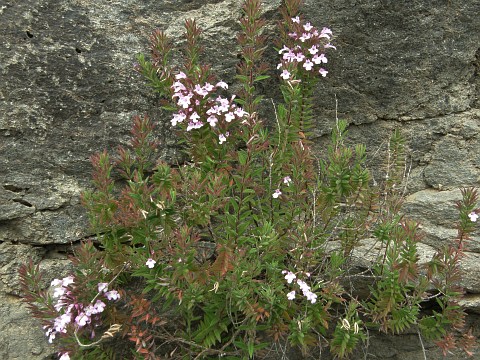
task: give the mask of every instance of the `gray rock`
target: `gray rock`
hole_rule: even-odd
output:
[[[157,131],[161,146],[159,157],[172,161],[177,154],[167,115],[158,109],[158,100],[132,70],[135,53],[147,51],[147,37],[156,26],[165,29],[179,44],[183,20],[195,17],[205,32],[206,58],[224,81],[233,82],[238,50],[235,40],[241,3],[235,0],[117,0],[105,2],[92,0],[4,0],[0,5],[0,143],[0,305],[2,315],[12,313],[12,317],[0,316],[0,359],[40,359],[50,351],[38,329],[24,311],[14,313],[18,299],[5,295],[19,293],[15,268],[30,255],[41,261],[50,278],[68,269],[63,254],[66,244],[77,242],[89,235],[85,214],[78,201],[81,191],[90,186],[91,167],[88,160],[92,153],[106,148],[110,151],[127,142],[131,115],[145,112],[158,121]],[[380,167],[385,163],[386,140],[394,128],[401,128],[408,144],[406,214],[422,223],[426,246],[438,247],[454,237],[455,209],[451,206],[458,197],[457,187],[480,184],[479,126],[480,122],[480,49],[480,3],[474,0],[435,2],[416,0],[400,2],[337,0],[326,2],[306,0],[304,13],[317,27],[328,26],[334,31],[337,50],[329,56],[328,77],[320,82],[314,107],[319,118],[314,132],[320,145],[334,124],[338,99],[338,117],[349,120],[351,141],[367,143],[375,178],[379,182],[386,176]],[[469,271],[467,279],[470,290],[479,291],[475,278],[477,254],[480,250],[480,239],[475,232],[464,264]],[[273,37],[280,0],[265,0],[266,36]],[[391,359],[412,359],[423,356],[417,349],[401,347]],[[397,337],[389,343],[380,342],[367,358],[384,358]],[[278,103],[280,92],[268,92],[278,84],[277,74],[272,70],[273,78],[261,89]],[[278,62],[275,51],[267,51],[272,68]],[[267,115],[273,110],[266,100],[263,112]]]

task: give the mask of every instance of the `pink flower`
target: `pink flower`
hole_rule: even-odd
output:
[[[84,326],[88,323],[90,323],[90,317],[85,314],[84,312],[80,312],[80,313],[75,319],[75,321],[79,327],[83,327]]]
[[[292,291],[288,293],[287,296],[288,300],[294,300],[295,298],[295,291]]]
[[[103,312],[106,306],[106,304],[100,300],[97,300],[94,306],[93,307],[93,314],[97,314]]]
[[[189,122],[186,130],[189,131],[191,131],[193,129],[198,129],[202,127],[203,126],[203,122],[199,121],[193,122]]]
[[[307,22],[303,27],[304,27],[305,31],[309,32],[313,27],[310,23],[311,22]]]
[[[304,42],[312,37],[312,34],[310,33],[303,33],[301,37],[300,38],[301,42]]]
[[[336,47],[333,45],[329,43],[325,45],[324,46],[325,49],[330,48],[332,48],[336,50]]]
[[[311,59],[307,59],[303,65],[304,68],[308,71],[310,71],[313,67],[314,63],[309,60]]]
[[[291,176],[287,176],[283,178],[283,183],[287,185],[288,187],[292,181],[290,177]]]
[[[172,119],[171,122],[172,126],[176,126],[178,122],[179,123],[182,122],[186,119],[186,115],[183,113],[176,113],[178,114],[174,114]]]
[[[173,97],[180,96],[181,91],[185,91],[186,89],[186,88],[181,82],[177,81],[172,85],[172,89],[173,87],[175,93]]]
[[[281,75],[279,76],[282,77],[284,80],[288,80],[289,79],[291,75],[289,71],[285,69],[284,69]]]
[[[198,84],[196,84],[194,90],[197,94],[203,96],[204,98],[207,94],[208,96],[208,91],[202,87]]]
[[[190,92],[188,95],[179,95],[178,105],[183,107],[185,109],[189,108],[191,101],[192,96],[193,98],[193,93]]]
[[[186,74],[183,72],[179,72],[179,74],[178,74],[174,77],[178,80],[187,78]]]
[[[149,258],[146,262],[146,266],[149,268],[153,268],[155,266],[156,262],[156,261],[151,258]]]
[[[209,83],[205,83],[204,87],[203,88],[205,91],[210,92],[214,89],[214,86],[213,85]]]
[[[282,193],[279,189],[276,189],[274,193],[272,195],[273,199],[274,197],[275,199],[279,197]]]
[[[98,283],[97,287],[99,292],[101,293],[104,292],[108,291],[108,283]]]
[[[116,300],[120,299],[120,295],[117,290],[112,290],[107,292],[106,291],[105,296],[106,296],[108,300]]]
[[[71,321],[71,314],[67,313],[64,314],[58,317],[54,320],[54,325],[53,325],[56,332],[66,333],[66,325],[70,323]]]

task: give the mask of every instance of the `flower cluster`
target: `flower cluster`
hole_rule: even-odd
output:
[[[308,22],[304,25],[298,16],[291,19],[291,32],[287,35],[293,40],[291,46],[284,45],[282,49],[279,50],[279,54],[282,55],[282,62],[278,64],[277,69],[282,70],[280,75],[285,81],[294,78],[294,73],[303,68],[306,71],[318,71],[319,74],[324,77],[327,75],[328,71],[323,68],[321,64],[326,64],[328,60],[324,52],[330,48],[336,49],[336,47],[330,43],[332,32],[330,29],[325,27],[320,31]]]
[[[292,182],[290,176],[287,176],[283,178],[283,183],[287,185],[289,187]],[[275,190],[275,191],[272,195],[273,198],[279,198],[282,193],[280,189],[279,188]]]
[[[310,286],[306,282],[302,280],[297,278],[296,274],[286,270],[281,271],[286,276],[284,277],[288,284],[292,284],[296,279],[296,283],[302,292],[303,296],[309,301],[313,304],[315,304],[317,300],[317,295],[311,291]],[[294,300],[296,296],[296,291],[292,289],[287,295],[288,300]],[[310,273],[305,273],[306,277],[310,277]]]
[[[173,127],[180,123],[186,123],[186,131],[190,131],[194,129],[198,129],[204,126],[207,121],[211,128],[216,128],[219,124],[221,129],[228,129],[229,124],[237,120],[242,120],[248,114],[240,107],[233,103],[234,95],[230,100],[221,96],[216,96],[216,91],[220,88],[225,90],[229,88],[225,82],[220,81],[213,85],[207,82],[201,85],[195,83],[189,79],[185,73],[181,72],[174,76],[176,80],[172,86],[174,93],[172,98],[176,99],[176,103],[179,110],[174,114],[171,123]],[[219,143],[222,144],[228,136],[228,132],[219,133]]]
[[[73,276],[69,276],[62,279],[54,279],[51,283],[53,290],[53,298],[57,300],[53,307],[60,315],[53,320],[51,325],[43,326],[50,343],[54,340],[57,334],[62,333],[67,333],[67,326],[71,323],[76,330],[84,327],[88,324],[91,324],[94,318],[96,325],[100,325],[100,319],[98,315],[103,312],[106,306],[105,302],[97,298],[94,304],[93,301],[87,305],[77,301],[76,297],[73,293],[74,285],[75,280]],[[108,290],[108,283],[98,283],[98,294],[95,298],[99,295],[103,295],[106,299],[114,301],[120,298],[119,292],[115,290]],[[65,359],[69,358],[66,353],[61,356]],[[95,335],[92,329],[92,337]]]

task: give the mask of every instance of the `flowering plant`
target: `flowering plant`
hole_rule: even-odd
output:
[[[176,131],[187,159],[181,164],[170,165],[155,158],[157,144],[153,122],[147,117],[135,117],[130,148],[119,148],[114,159],[106,152],[92,156],[95,189],[82,196],[102,251],[86,242],[75,255],[76,276],[54,281],[54,298],[39,289],[33,264],[22,269],[22,277],[28,301],[37,317],[43,318],[49,339],[58,339],[62,358],[84,357],[127,358],[126,353],[108,343],[109,336],[122,336],[132,343],[134,358],[205,358],[216,355],[230,359],[262,357],[272,351],[298,346],[305,354],[317,347],[328,347],[330,352],[343,359],[367,338],[368,328],[395,333],[417,327],[426,338],[437,340],[446,351],[457,345],[469,350],[473,339],[467,331],[459,341],[450,334],[462,330],[463,312],[457,305],[459,260],[476,214],[477,192],[468,188],[459,206],[461,217],[458,240],[443,250],[425,267],[418,265],[417,226],[400,215],[402,195],[398,189],[403,179],[403,140],[397,131],[391,135],[389,161],[382,187],[372,187],[370,173],[365,165],[366,151],[364,145],[348,146],[345,140],[347,123],[337,120],[328,149],[320,156],[313,152],[309,135],[315,120],[312,110],[313,93],[318,82],[327,75],[327,51],[335,50],[333,32],[327,28],[318,29],[300,15],[300,0],[284,0],[278,50],[280,62],[272,73],[261,59],[265,49],[259,0],[245,0],[238,39],[242,51],[236,77],[242,87],[237,95],[228,95],[229,85],[213,75],[209,66],[201,64],[200,30],[194,21],[186,20],[186,61],[180,69],[170,65],[172,46],[163,32],[155,31],[151,38],[151,60],[140,54],[136,68],[162,98],[162,108],[172,114],[167,120]],[[280,83],[283,101],[271,107],[274,127],[266,126],[259,104],[269,105],[256,90],[257,84],[274,74]],[[366,238],[373,238],[382,250],[371,267],[360,273],[352,265],[355,248]],[[350,283],[354,276],[364,276],[370,281],[369,295],[362,297]],[[422,304],[431,298],[430,289],[437,289],[438,312],[421,314]]]

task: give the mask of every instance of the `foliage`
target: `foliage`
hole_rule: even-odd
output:
[[[161,358],[198,359],[219,356],[229,359],[260,358],[280,344],[299,347],[306,355],[316,346],[327,347],[339,358],[346,358],[366,337],[368,328],[391,333],[400,333],[412,328],[421,331],[422,336],[436,341],[446,351],[458,345],[470,352],[473,337],[464,327],[464,312],[457,304],[462,292],[458,286],[460,274],[459,264],[476,214],[477,192],[467,188],[458,206],[460,217],[458,239],[441,251],[425,266],[418,263],[418,226],[400,215],[404,174],[404,142],[397,130],[390,138],[384,183],[374,187],[366,162],[366,146],[347,143],[347,122],[336,120],[329,147],[319,156],[312,151],[310,136],[315,124],[313,101],[317,82],[327,75],[325,53],[335,48],[330,28],[317,29],[300,15],[300,0],[286,0],[281,9],[280,35],[277,50],[281,57],[278,69],[283,103],[273,104],[274,119],[263,119],[258,114],[263,99],[255,87],[269,77],[268,66],[261,61],[265,46],[259,0],[245,0],[238,41],[242,51],[236,77],[242,87],[237,96],[227,94],[228,84],[216,78],[209,66],[202,63],[201,31],[193,20],[185,21],[185,62],[179,70],[172,65],[172,44],[161,30],[151,36],[151,58],[139,55],[137,70],[144,75],[152,89],[160,95],[163,109],[172,113],[171,121],[189,161],[173,166],[156,159],[155,125],[147,116],[134,118],[130,148],[119,147],[113,157],[106,152],[92,156],[94,190],[83,195],[100,250],[90,241],[82,245],[73,259],[76,271],[70,280],[56,280],[58,294],[53,297],[40,287],[39,269],[30,264],[21,269],[23,288],[34,315],[42,320],[52,341],[57,336],[61,358],[114,358],[157,359]],[[355,250],[366,238],[375,239],[381,249],[373,267],[364,273],[370,280],[370,295],[359,299],[348,279],[356,275],[352,263]],[[439,306],[430,313],[422,311],[426,302],[434,299]],[[107,339],[115,336],[126,340],[122,351]],[[265,125],[265,120],[273,120],[275,127]],[[455,331],[464,337],[456,341]]]

